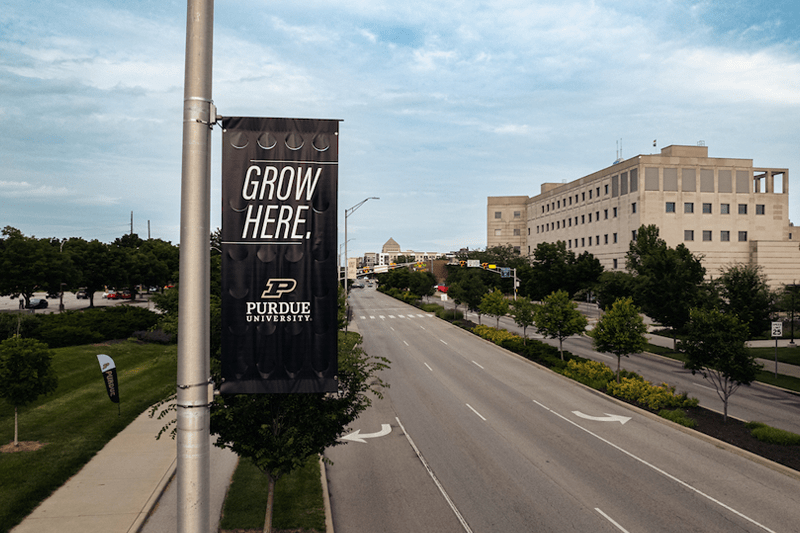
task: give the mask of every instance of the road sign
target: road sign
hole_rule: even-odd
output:
[[[774,337],[782,337],[783,333],[782,332],[782,322],[772,322],[771,327],[771,336]]]
[[[480,261],[481,260],[470,259],[468,260],[467,261],[467,267],[475,268],[479,268],[481,266]]]

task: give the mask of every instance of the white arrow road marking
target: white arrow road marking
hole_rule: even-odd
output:
[[[339,440],[347,440],[356,442],[367,443],[364,439],[375,438],[381,437],[387,435],[391,432],[391,426],[388,424],[381,424],[382,430],[376,433],[366,434],[360,434],[360,428],[351,433],[347,435],[340,437]]]
[[[585,419],[589,420],[605,422],[619,422],[622,424],[624,424],[632,418],[626,417],[618,415],[613,415],[606,413],[606,417],[598,417],[587,415],[579,411],[573,411],[573,414]]]

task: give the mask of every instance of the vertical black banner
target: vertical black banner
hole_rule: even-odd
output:
[[[110,356],[103,354],[98,354],[97,357],[101,370],[109,399],[115,403],[119,403],[119,391],[117,374],[115,364],[113,360]]]
[[[222,204],[222,393],[288,393],[333,392],[337,391],[337,228],[338,120],[226,117],[223,121]]]

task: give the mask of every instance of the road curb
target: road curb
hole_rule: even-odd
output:
[[[139,533],[142,529],[153,511],[160,500],[169,484],[175,476],[177,468],[177,454],[170,466],[153,491],[150,497],[143,507],[137,518],[132,525],[130,531],[134,533]]]

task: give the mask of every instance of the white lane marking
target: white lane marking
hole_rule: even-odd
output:
[[[431,371],[433,371],[433,369],[426,363],[423,364]]]
[[[359,318],[362,320],[366,319],[366,316],[360,316]]]
[[[471,529],[437,478],[406,430],[398,418],[396,417],[397,422],[415,453],[444,497],[451,509],[454,513],[464,529],[468,533],[472,533]]]
[[[476,410],[471,406],[468,404],[465,405],[471,410],[484,421],[486,421],[486,418],[484,417]]]
[[[478,363],[473,360],[472,362],[477,366],[482,369],[483,369],[485,368]]]
[[[546,407],[538,401],[534,400],[532,401],[555,415],[601,441],[616,449],[626,455],[679,484],[740,517],[770,533],[775,533],[774,531],[727,505],[663,470],[604,438],[596,434],[573,421],[554,411]]]
[[[394,319],[396,317],[393,315],[388,315],[390,319]]]
[[[441,342],[446,345],[448,344],[443,340],[440,339],[440,343]]]
[[[381,320],[385,320],[385,316],[381,315],[379,315],[379,317]]]
[[[370,314],[370,319],[375,319],[375,316],[371,315]]]
[[[599,513],[611,523],[624,533],[630,533],[600,509],[599,508],[595,508],[595,510]]]
[[[403,341],[406,346],[409,346],[409,344],[405,341],[403,339]]]

